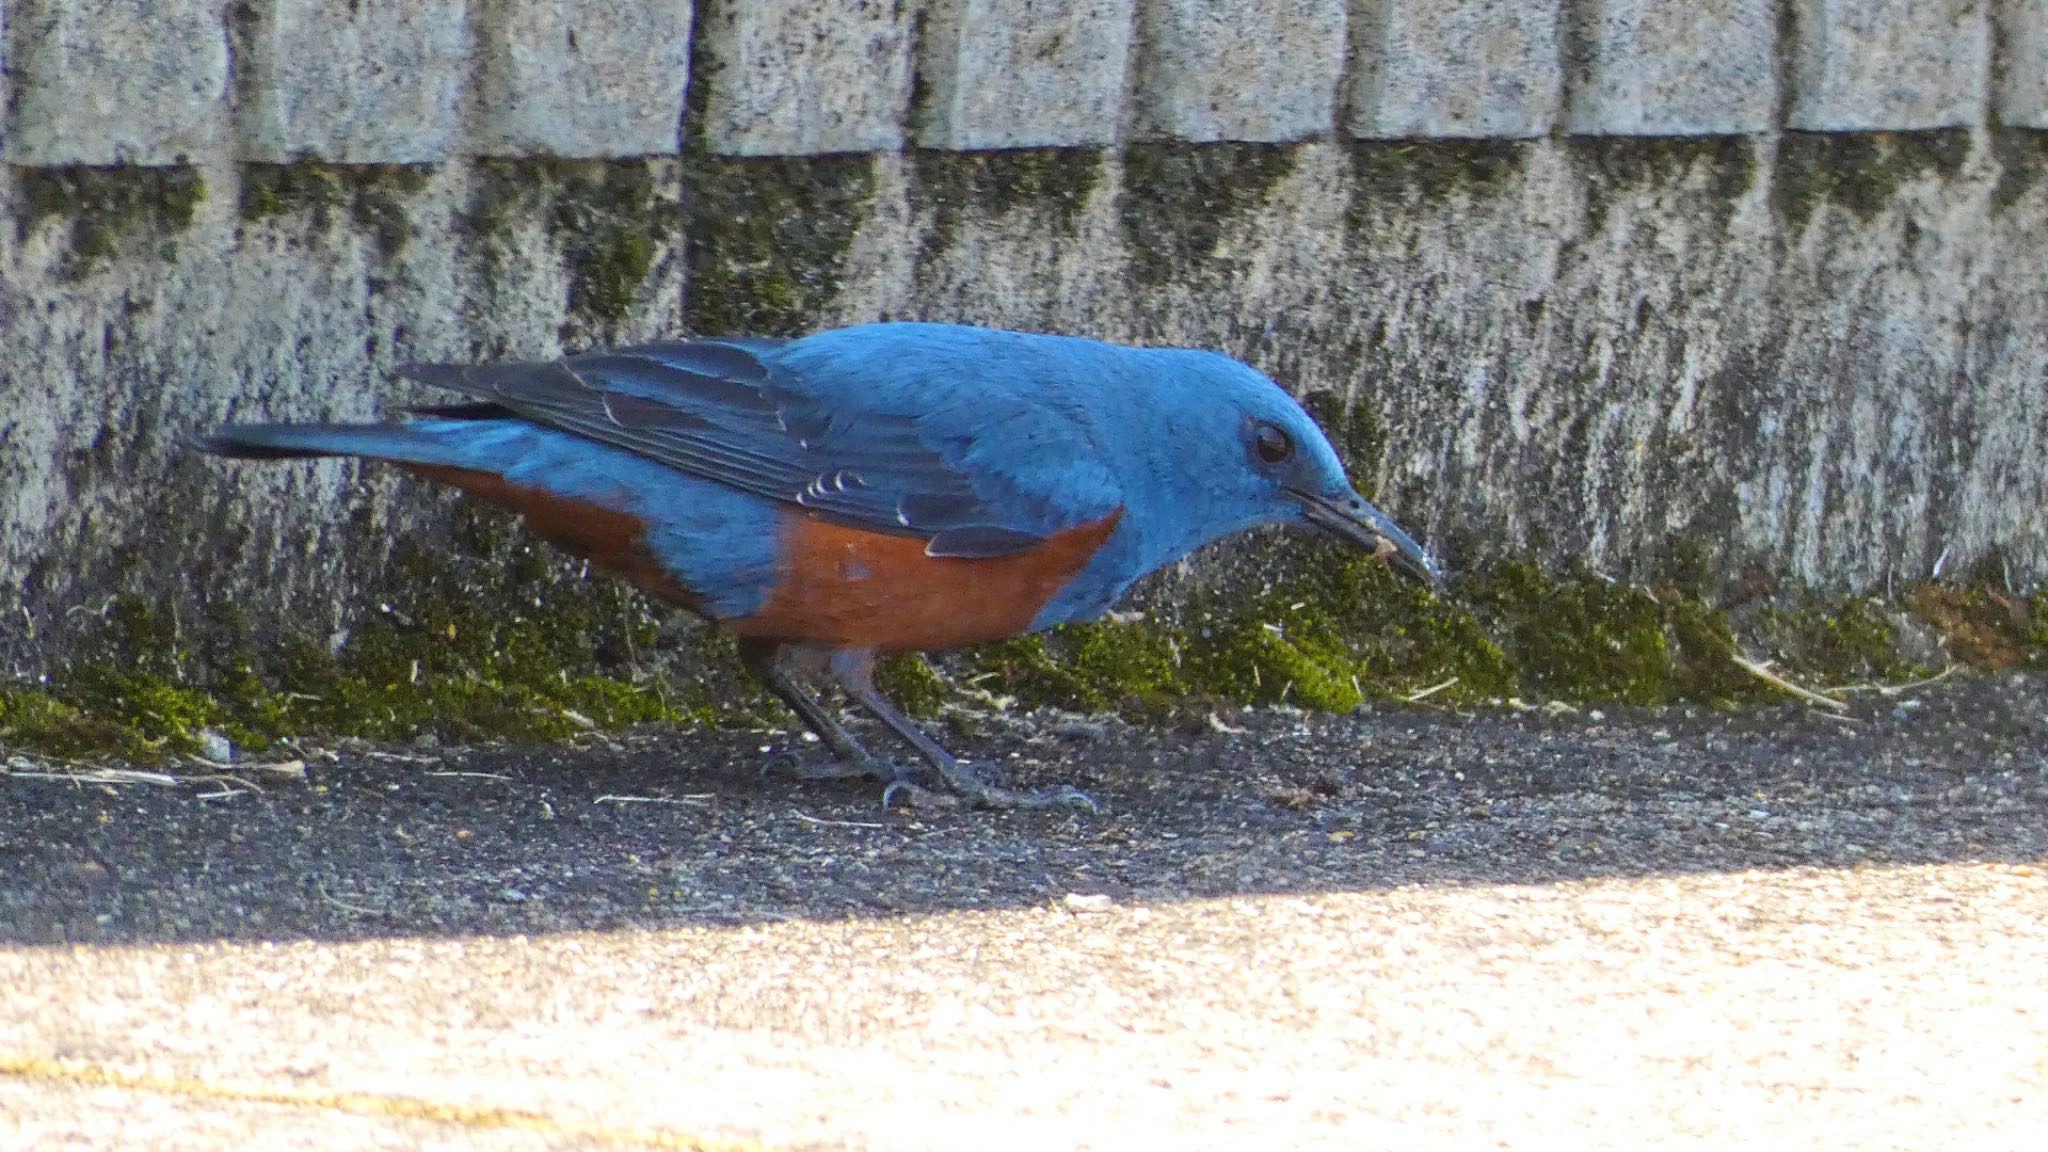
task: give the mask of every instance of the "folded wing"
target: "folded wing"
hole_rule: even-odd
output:
[[[1073,436],[1050,436],[1019,444],[1018,455],[959,431],[962,404],[986,405],[971,424],[1005,432],[1058,420],[1015,391],[994,387],[961,396],[975,381],[957,381],[929,407],[953,412],[948,431],[934,435],[925,412],[881,409],[829,381],[807,379],[776,362],[781,343],[762,340],[708,340],[651,344],[574,356],[550,363],[406,366],[404,375],[466,394],[474,403],[426,410],[441,417],[517,417],[629,452],[668,467],[865,530],[925,538],[933,556],[994,557],[1028,550],[1058,531],[1101,519],[1119,504],[1105,474],[1098,485],[1086,473],[1100,464],[1078,453],[1055,491],[1030,480],[1047,473],[1046,460],[1021,453],[1076,441]]]

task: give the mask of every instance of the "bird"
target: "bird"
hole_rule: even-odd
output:
[[[694,338],[586,351],[548,361],[399,365],[398,374],[456,395],[381,423],[237,423],[198,438],[204,452],[248,461],[346,456],[386,463],[520,514],[529,533],[732,635],[745,668],[816,733],[837,760],[815,774],[878,779],[891,800],[1020,808],[1094,802],[1072,785],[1022,792],[986,782],[894,707],[872,683],[877,656],[989,642],[1103,616],[1138,579],[1217,540],[1264,523],[1315,528],[1373,552],[1405,574],[1441,589],[1444,573],[1427,551],[1353,487],[1330,440],[1287,390],[1246,363],[1211,350],[1125,346],[1082,337],[898,320],[826,329],[796,338]],[[812,686],[834,685],[917,753],[920,765],[875,757],[826,708]]]

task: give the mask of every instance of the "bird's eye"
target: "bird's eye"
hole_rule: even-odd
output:
[[[1291,458],[1294,452],[1294,441],[1285,431],[1271,424],[1261,423],[1254,430],[1254,449],[1260,461],[1270,466],[1284,463]]]

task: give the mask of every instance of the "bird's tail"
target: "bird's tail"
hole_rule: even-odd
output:
[[[273,423],[229,425],[196,439],[196,447],[211,454],[234,459],[267,460],[348,456],[421,464],[453,464],[453,446],[446,437],[432,435],[430,429],[416,424],[307,424]]]

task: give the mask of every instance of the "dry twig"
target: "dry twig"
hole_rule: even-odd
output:
[[[1459,677],[1454,676],[1440,683],[1417,691],[1405,697],[1406,702],[1415,703],[1455,686],[1459,681]]]
[[[1809,703],[1838,712],[1845,711],[1848,705],[1844,702],[1796,685],[1773,672],[1764,664],[1731,654],[1730,659],[1740,668],[1768,684]]]

